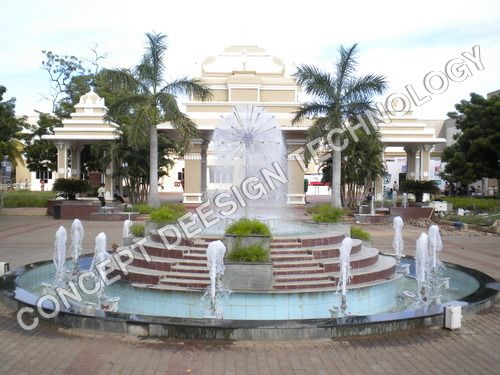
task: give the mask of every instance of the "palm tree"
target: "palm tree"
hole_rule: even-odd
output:
[[[298,84],[304,87],[306,93],[312,96],[312,101],[304,103],[302,107],[294,114],[293,123],[297,123],[307,117],[315,118],[309,132],[309,137],[313,139],[320,137],[326,140],[328,133],[333,129],[341,129],[343,125],[354,124],[358,121],[356,116],[362,116],[374,110],[373,96],[381,93],[385,90],[387,85],[385,77],[381,75],[369,74],[360,77],[356,76],[356,43],[349,49],[340,46],[335,72],[331,74],[311,65],[300,65],[294,75]],[[342,208],[341,193],[341,137],[339,133],[333,133],[332,162],[331,206],[338,208]]]
[[[175,95],[190,95],[201,100],[205,100],[211,97],[210,91],[197,80],[184,77],[168,83],[164,82],[165,68],[163,60],[167,48],[166,36],[160,33],[146,33],[147,41],[145,52],[140,63],[132,69],[103,70],[100,74],[104,81],[109,83],[111,90],[122,94],[110,106],[108,113],[111,117],[116,118],[121,115],[130,115],[134,131],[130,132],[131,143],[138,142],[149,134],[149,145],[150,171],[148,204],[158,208],[160,204],[158,190],[158,142],[157,125],[169,120],[176,130],[182,143],[187,146],[191,138],[196,135],[196,124],[180,111]]]

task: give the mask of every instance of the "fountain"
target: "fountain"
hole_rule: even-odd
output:
[[[426,303],[428,302],[428,273],[429,275],[428,268],[429,261],[428,256],[428,235],[422,232],[416,242],[416,275],[418,295],[421,302]]]
[[[125,246],[130,245],[130,238],[132,237],[131,233],[131,229],[133,225],[133,222],[129,219],[125,220],[124,220],[123,224],[122,235],[122,245]]]
[[[340,276],[338,280],[338,285],[337,290],[341,289],[341,303],[338,309],[334,308],[332,310],[332,317],[341,316],[345,316],[347,309],[347,286],[351,279],[350,253],[351,253],[353,240],[349,237],[346,237],[342,242],[339,250],[340,254],[339,258],[340,266]]]
[[[403,208],[407,208],[408,204],[408,196],[406,192],[404,193],[403,194],[403,200],[402,204]]]
[[[66,277],[65,263],[66,257],[66,250],[67,234],[66,229],[62,226],[60,226],[56,233],[55,238],[53,261],[56,270],[54,280],[52,284],[54,288],[64,286]]]
[[[73,260],[73,275],[78,274],[79,270],[79,258],[83,249],[82,244],[84,235],[84,231],[82,223],[79,219],[74,219],[71,229],[71,241],[72,241],[71,245]]]
[[[221,220],[218,225],[205,229],[196,237],[172,235],[155,228],[144,239],[117,249],[118,254],[123,251],[129,259],[127,263],[113,269],[97,267],[105,261],[114,266],[106,250],[106,236],[101,232],[96,238],[94,257],[79,257],[79,270],[90,268],[95,275],[108,274],[116,281],[109,284],[96,278],[95,308],[62,310],[57,319],[65,325],[145,335],[190,338],[255,339],[282,339],[330,337],[379,333],[441,323],[443,307],[438,300],[448,301],[466,298],[469,304],[475,297],[480,309],[495,297],[494,293],[485,293],[484,283],[493,281],[476,271],[459,269],[449,265],[443,268],[444,275],[450,277],[451,288],[438,297],[444,279],[438,276],[438,265],[434,269],[434,279],[429,279],[430,269],[442,247],[434,229],[421,235],[417,243],[416,273],[397,272],[396,258],[382,254],[376,249],[364,246],[360,240],[348,238],[349,227],[333,227],[300,222],[287,222],[275,220],[282,217],[286,184],[280,189],[268,187],[264,195],[255,179],[264,168],[274,170],[276,164],[286,171],[286,152],[280,130],[272,116],[254,105],[237,108],[223,120],[213,137],[214,162],[232,177],[230,182],[216,185],[216,193],[234,193],[238,190],[249,199],[240,201],[241,209],[230,217],[249,216],[273,221],[269,250],[270,260],[266,265],[269,277],[265,287],[242,289],[235,288],[230,294],[223,284],[225,246],[221,241],[227,223]],[[45,263],[31,265],[9,277],[15,278],[14,288],[9,292],[17,302],[36,306],[41,294],[40,283],[54,279],[54,284],[63,284],[66,235],[63,227],[56,236],[54,263],[56,267],[55,278],[53,266]],[[407,270],[415,263],[408,257],[402,258],[402,222],[395,221],[395,252]],[[117,312],[118,298],[107,298],[106,293],[119,296],[121,312]],[[123,237],[129,233],[130,223],[124,223]],[[243,264],[240,272],[257,273]],[[192,220],[200,220],[206,210],[199,212]],[[398,297],[404,293],[406,302],[398,304]],[[178,239],[178,244],[172,248],[166,246]],[[376,218],[391,218],[387,215],[372,215]],[[243,184],[252,178],[252,186]],[[413,305],[418,294],[419,306]],[[370,212],[375,213],[373,199]],[[214,215],[223,213],[214,209]]]
[[[395,232],[393,241],[392,246],[395,252],[397,262],[396,264],[397,268],[400,268],[401,262],[401,258],[403,255],[404,245],[403,234],[403,230],[404,222],[400,216],[396,216],[393,220],[393,228]]]
[[[243,209],[236,212],[232,217],[238,218],[243,217],[267,218],[280,216],[279,211],[285,206],[286,190],[286,184],[278,185],[267,189],[257,180],[261,174],[263,169],[275,170],[276,164],[287,175],[286,149],[281,130],[273,116],[269,114],[262,108],[251,105],[242,105],[235,107],[232,113],[222,118],[220,123],[214,131],[212,138],[211,150],[215,158],[215,167],[225,176],[230,176],[225,182],[216,184],[210,195],[215,196],[219,194],[234,194],[234,187],[242,187],[243,193],[248,199],[240,202]],[[244,181],[249,178],[253,179],[251,185]]]
[[[207,288],[207,290],[202,299],[206,299],[209,295],[210,304],[208,313],[205,317],[210,318],[223,319],[223,308],[219,305],[218,300],[222,296],[226,297],[228,295],[228,291],[224,287],[222,283],[222,278],[224,274],[224,257],[226,252],[226,248],[223,242],[219,240],[208,243],[209,244],[206,251],[207,257],[207,266],[209,270],[210,284]]]

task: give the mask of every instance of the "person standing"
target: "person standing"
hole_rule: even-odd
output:
[[[97,192],[98,194],[98,198],[101,203],[101,206],[104,207],[105,205],[105,184],[103,183],[100,184],[102,185],[98,188]]]
[[[392,188],[393,192],[396,192],[397,194],[398,190],[398,186],[397,181],[394,181],[393,187]]]

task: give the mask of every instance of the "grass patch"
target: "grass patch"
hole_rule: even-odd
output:
[[[4,207],[8,208],[27,207],[46,207],[48,199],[55,199],[56,195],[54,192],[38,192],[26,190],[21,190],[19,191],[12,191],[4,193]]]
[[[243,218],[229,225],[225,230],[225,234],[231,234],[239,236],[258,235],[268,236],[271,237],[272,235],[269,229],[266,224],[259,221],[260,220]]]
[[[186,213],[184,206],[180,205],[168,204],[161,207],[150,212],[150,220],[157,223],[162,223],[171,222],[175,221]]]
[[[486,215],[466,215],[462,216],[456,215],[447,215],[445,219],[452,221],[459,221],[468,224],[476,225],[481,226],[490,226],[494,224],[495,219],[500,219],[500,214],[490,216]]]
[[[355,226],[351,226],[350,231],[350,237],[356,239],[367,241],[371,240],[371,237],[370,233],[369,233],[364,230],[360,228]]]
[[[306,209],[306,213],[307,212],[312,215],[312,221],[318,222],[335,223],[343,220],[345,213],[344,209],[338,208],[333,208],[330,204],[326,203],[328,204],[323,204],[310,207]]]
[[[473,211],[481,210],[479,211],[500,211],[500,200],[495,198],[488,198],[466,197],[443,197],[442,200],[449,202],[453,204],[453,209],[455,210],[459,208],[463,208]]]
[[[145,225],[143,224],[133,224],[130,229],[130,232],[133,236],[138,237],[144,237],[145,235]]]
[[[238,246],[231,252],[226,257],[228,261],[239,262],[264,263],[269,261],[269,253],[259,244],[255,244],[248,247],[244,247]]]

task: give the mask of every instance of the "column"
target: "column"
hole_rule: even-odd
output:
[[[202,203],[201,164],[201,150],[202,140],[198,139],[191,142],[190,152],[185,154],[184,159],[184,185],[183,204],[198,204]]]
[[[421,157],[420,158],[421,171],[420,178],[422,180],[429,180],[430,176],[429,167],[430,169],[430,154],[433,146],[431,145],[423,145],[420,152]]]
[[[417,150],[415,146],[405,146],[404,149],[407,155],[407,174],[406,178],[410,180],[414,180],[417,178],[416,163]]]
[[[206,201],[208,197],[207,194],[207,152],[210,141],[211,140],[205,139],[201,143],[200,147],[200,151],[201,163],[200,167],[201,169],[200,173],[201,185],[202,201]]]
[[[70,148],[71,152],[71,178],[76,179],[80,179],[80,154],[82,147],[83,146],[72,144]]]
[[[305,205],[304,178],[303,162],[297,160],[295,155],[291,154],[305,144],[305,140],[286,140],[287,150],[287,173],[288,181],[287,204],[294,205]]]
[[[68,176],[67,172],[68,164],[68,146],[66,143],[62,142],[57,142],[56,145],[58,154],[57,155],[57,177],[60,178],[67,178]]]

